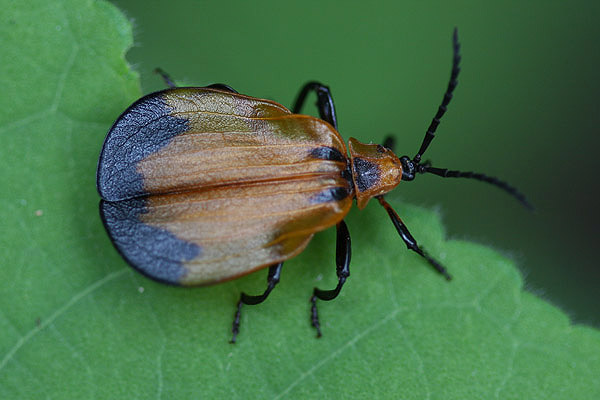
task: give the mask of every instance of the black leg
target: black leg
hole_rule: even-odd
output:
[[[306,99],[306,97],[310,91],[314,91],[317,95],[317,101],[316,105],[318,109],[321,120],[322,119],[329,123],[337,130],[337,119],[333,100],[331,94],[330,89],[326,86],[318,82],[312,81],[305,84],[299,93],[293,106],[292,111],[295,114],[300,113]]]
[[[168,87],[172,88],[176,88],[177,86],[169,75],[165,71],[160,68],[155,68],[154,72],[160,75]],[[221,90],[228,91],[234,93],[239,93],[228,85],[220,83],[214,83],[205,87]]]
[[[166,72],[160,68],[157,68],[153,71],[156,73],[160,75],[168,87],[173,88],[178,87]]]
[[[237,307],[232,327],[232,338],[230,343],[235,343],[239,330],[242,304],[251,305],[259,304],[266,300],[271,291],[280,280],[280,275],[283,263],[283,262],[270,266],[267,279],[268,284],[267,288],[262,295],[252,296],[246,294],[242,292],[239,300],[237,304]]]
[[[382,196],[378,196],[377,198],[380,203],[386,210],[400,236],[407,246],[407,248],[414,251],[427,260],[430,265],[438,272],[444,276],[448,280],[452,279],[444,266],[430,256],[423,250],[419,246],[417,242],[408,230],[408,229],[397,214]]]
[[[336,254],[336,271],[338,278],[338,283],[335,289],[329,290],[322,290],[315,287],[313,294],[310,300],[311,304],[311,321],[312,325],[317,331],[317,337],[322,337],[316,304],[316,300],[318,299],[327,301],[335,299],[339,294],[341,289],[350,273],[349,268],[351,256],[351,241],[349,232],[344,221],[342,219],[337,225]]]
[[[236,93],[237,94],[238,92],[228,85],[220,83],[216,83],[207,86],[205,87],[209,88],[221,90],[228,91],[232,93]]]
[[[393,152],[394,152],[395,146],[395,139],[393,136],[389,135],[384,139],[383,146],[389,149]]]

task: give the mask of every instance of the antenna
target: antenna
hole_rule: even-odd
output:
[[[460,53],[460,45],[458,41],[458,36],[457,29],[455,26],[453,34],[453,61],[451,74],[446,92],[436,114],[427,130],[419,151],[414,157],[412,161],[418,164],[421,160],[422,155],[427,149],[431,142],[435,138],[435,133],[442,117],[446,111],[449,104],[453,96],[452,94],[458,83],[457,78],[460,71],[460,66],[459,66],[461,58]]]
[[[425,134],[423,141],[419,150],[412,160],[405,156],[400,159],[403,166],[403,180],[413,180],[416,173],[429,173],[446,178],[469,178],[485,182],[495,186],[503,190],[518,200],[524,206],[530,210],[534,210],[530,202],[516,188],[501,180],[495,177],[491,177],[481,173],[469,172],[465,172],[432,167],[428,161],[421,164],[422,156],[429,146],[435,136],[435,133],[442,117],[445,113],[448,105],[452,99],[454,91],[458,83],[457,78],[460,71],[460,62],[461,60],[457,29],[455,28],[453,34],[453,60],[451,73],[448,85],[441,103]]]
[[[503,181],[495,177],[491,177],[481,173],[467,172],[430,167],[429,165],[425,164],[419,166],[417,172],[422,173],[431,173],[446,178],[469,178],[485,182],[495,186],[503,190],[515,198],[525,207],[531,211],[535,210],[534,209],[533,205],[527,200],[525,196],[514,187]]]

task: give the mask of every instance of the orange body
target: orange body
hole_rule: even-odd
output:
[[[452,69],[446,91],[415,155],[398,157],[392,152],[393,140],[388,138],[385,145],[365,144],[350,137],[347,149],[337,130],[337,118],[330,88],[316,81],[307,82],[300,90],[291,111],[277,103],[241,95],[229,86],[217,83],[204,88],[177,88],[164,72],[158,71],[172,88],[145,96],[129,107],[108,132],[99,160],[96,184],[101,197],[100,213],[108,233],[116,248],[133,267],[153,279],[176,285],[205,285],[232,279],[268,266],[267,287],[261,295],[240,294],[231,330],[233,344],[239,332],[242,306],[262,304],[280,280],[283,262],[302,251],[316,232],[336,225],[336,287],[326,290],[315,287],[311,296],[310,320],[319,337],[322,333],[316,301],[331,301],[337,297],[350,274],[351,238],[344,219],[355,199],[361,210],[374,196],[384,208],[404,244],[449,281],[452,277],[444,266],[422,248],[384,196],[402,181],[411,181],[423,173],[447,178],[468,178],[486,182],[503,190],[531,209],[531,205],[518,190],[505,182],[486,174],[435,167],[422,159],[453,96],[460,70],[460,48],[456,28],[453,37]],[[310,92],[315,94],[320,119],[299,114]]]
[[[369,145],[350,139],[350,157],[338,132],[327,122],[310,116],[294,114],[278,103],[220,90],[204,88],[175,88],[148,95],[132,105],[116,122],[106,138],[98,168],[98,189],[102,198],[101,215],[114,245],[134,267],[154,279],[177,285],[206,285],[234,278],[293,257],[303,250],[315,233],[338,223],[348,213],[354,197],[362,209],[371,197],[386,193],[399,183],[402,171],[398,158],[389,150],[379,145]]]

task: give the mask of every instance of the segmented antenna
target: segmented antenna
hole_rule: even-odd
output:
[[[460,53],[460,45],[458,41],[458,36],[457,29],[455,26],[453,34],[453,62],[451,74],[446,92],[436,114],[426,132],[424,139],[418,152],[413,158],[413,162],[419,163],[423,154],[427,149],[431,142],[435,138],[435,133],[442,117],[446,111],[449,104],[453,96],[452,94],[458,83],[457,78],[460,71],[460,66],[459,66],[461,58]]]
[[[503,190],[515,198],[525,207],[532,211],[534,210],[533,205],[527,200],[525,196],[514,187],[503,181],[495,177],[491,177],[481,173],[471,172],[465,172],[432,167],[425,165],[421,165],[418,171],[420,173],[431,173],[446,178],[469,178],[485,182],[495,186]]]
[[[453,34],[453,60],[451,73],[448,85],[442,101],[432,121],[427,130],[420,148],[418,152],[411,161],[406,157],[400,158],[403,165],[403,179],[408,180],[414,179],[414,173],[429,173],[446,178],[469,178],[485,182],[495,186],[501,189],[518,200],[523,206],[533,211],[533,207],[521,192],[514,187],[503,181],[495,177],[491,177],[481,173],[469,172],[465,172],[431,167],[428,162],[421,164],[421,160],[422,156],[429,146],[435,136],[435,133],[442,117],[445,113],[448,105],[453,97],[453,93],[458,83],[457,78],[460,71],[459,65],[461,60],[457,29],[455,28]]]

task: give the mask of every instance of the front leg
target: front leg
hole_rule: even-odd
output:
[[[385,208],[397,231],[405,243],[407,248],[415,252],[427,260],[430,265],[439,273],[445,277],[449,281],[452,279],[445,267],[423,250],[418,244],[398,215],[382,196],[378,196],[377,198],[381,205]]]

